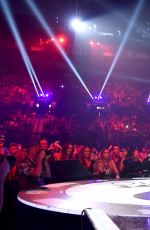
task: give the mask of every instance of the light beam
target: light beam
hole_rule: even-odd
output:
[[[36,92],[37,96],[39,96],[38,90],[37,88],[33,77],[32,74],[35,76],[35,80],[36,80],[42,93],[44,93],[43,92],[39,83],[37,79],[36,75],[29,58],[25,48],[22,41],[21,37],[17,28],[13,17],[11,13],[10,8],[7,2],[7,0],[3,1],[4,0],[0,0],[0,3],[2,7],[3,11],[3,12],[8,23],[14,37],[17,43],[20,52],[26,67],[32,82]]]
[[[148,103],[150,103],[150,93],[149,96],[147,100]]]
[[[78,72],[63,49],[62,48],[57,41],[57,40],[54,35],[48,24],[38,8],[35,3],[31,0],[26,0],[27,3],[37,18],[38,20],[41,24],[46,32],[50,37],[54,38],[53,42],[54,42],[57,48],[68,64],[73,72],[80,82],[91,98],[93,99],[93,97],[89,90],[80,76]]]
[[[98,98],[100,97],[109,79],[111,74],[112,74],[112,70],[113,71],[116,64],[124,47],[126,43],[130,33],[140,12],[141,9],[144,2],[144,0],[139,0],[133,15],[130,21],[130,23],[124,35],[121,43],[119,47],[115,57],[109,70],[106,78],[103,85],[102,86],[102,87],[99,94]]]

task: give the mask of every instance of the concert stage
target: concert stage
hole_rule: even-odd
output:
[[[37,190],[31,190],[20,192],[18,195],[18,199],[22,204],[41,210],[51,211],[52,212],[70,215],[81,216],[82,211],[89,208],[95,210],[102,210],[118,225],[120,229],[150,229],[150,179],[141,179],[104,181],[106,180],[96,180],[82,181],[61,183],[51,184],[45,186]]]

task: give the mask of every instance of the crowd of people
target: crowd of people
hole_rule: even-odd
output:
[[[126,178],[148,176],[150,175],[150,147],[139,149],[122,148],[117,145],[111,145],[106,148],[98,150],[87,145],[83,145],[73,144],[70,142],[66,143],[62,146],[60,142],[56,141],[50,144],[46,138],[41,138],[38,143],[32,144],[23,148],[20,143],[11,143],[7,149],[5,146],[5,137],[1,135],[0,138],[0,170],[4,170],[4,173],[1,173],[1,183],[6,176],[6,186],[7,190],[10,190],[9,195],[13,196],[18,193],[19,190],[33,188],[52,182],[53,176],[51,170],[51,164],[53,161],[68,160],[75,160],[80,162],[83,167],[89,174],[89,176],[96,176],[99,178]],[[1,195],[1,201],[2,199],[2,193]],[[6,169],[4,169],[5,165]]]
[[[122,178],[143,177],[150,176],[150,147],[140,149],[121,148],[121,146],[115,145],[111,145],[99,150],[88,145],[81,145],[68,142],[63,145],[58,140],[50,144],[46,138],[41,138],[38,142],[24,147],[19,143],[10,143],[7,149],[5,146],[5,136],[1,135],[0,138],[0,181],[1,185],[0,194],[0,207],[2,210],[2,217],[7,215],[7,220],[13,218],[15,213],[17,195],[20,190],[36,188],[45,184],[55,182],[52,172],[51,167],[52,162],[57,161],[67,161],[71,160],[80,162],[82,166],[88,173],[88,178],[110,179],[111,178],[118,179]],[[3,199],[3,187],[4,189],[4,202]],[[54,178],[58,180],[59,182],[59,178]],[[68,175],[69,177],[69,170]]]
[[[147,88],[146,90],[144,86],[142,90],[141,91],[141,86],[138,85],[134,83],[124,82],[112,82],[114,83],[109,83],[107,87],[106,88],[106,95],[110,104],[111,107],[115,105],[119,106],[120,107],[129,107],[131,106],[137,108],[137,109],[142,108],[145,103],[145,100],[147,96]]]
[[[150,173],[150,161],[150,147],[139,149],[122,148],[117,145],[111,145],[105,148],[98,150],[87,145],[83,145],[73,144],[70,142],[66,143],[63,145],[58,141],[53,142],[49,145],[47,138],[41,138],[37,143],[24,147],[19,143],[11,143],[7,149],[5,146],[5,137],[1,135],[0,140],[0,151],[1,163],[5,158],[9,162],[10,170],[7,177],[7,181],[17,181],[19,189],[25,189],[42,185],[47,181],[51,182],[51,165],[50,167],[52,161],[67,160],[76,160],[80,162],[83,166],[89,173],[89,175],[99,175],[100,177],[117,178],[128,176],[127,177],[144,175],[145,171],[143,170],[147,170],[146,173]]]
[[[112,178],[117,179],[121,178],[142,177],[146,177],[150,175],[150,129],[149,106],[144,98],[149,94],[138,87],[125,83],[111,83],[106,87],[105,104],[106,108],[105,111],[91,110],[83,109],[83,112],[78,110],[68,114],[64,113],[59,114],[58,110],[49,113],[39,114],[37,108],[34,107],[36,101],[33,95],[33,90],[30,90],[27,85],[11,83],[7,86],[3,83],[1,86],[0,109],[4,112],[0,114],[0,133],[6,136],[0,135],[0,207],[4,216],[13,210],[16,204],[17,192],[23,189],[35,188],[42,185],[53,182],[53,177],[51,169],[52,162],[63,160],[71,160],[78,161],[87,172],[90,178]],[[3,197],[3,187],[4,189],[4,200]],[[13,213],[10,213],[11,218]]]
[[[86,122],[83,118],[76,116],[60,116],[49,114],[39,117],[37,113],[25,114],[19,112],[10,116],[10,120],[6,120],[2,123],[0,127],[3,132],[9,137],[7,142],[14,141],[22,141],[22,144],[29,144],[33,135],[38,136],[42,135],[48,137],[49,141],[60,140],[64,143],[69,140],[75,143],[82,144],[86,144],[90,143],[90,145],[99,149],[99,148],[107,146],[110,143],[116,143],[121,145],[132,146],[132,144],[138,147],[146,146],[149,142],[150,132],[150,124],[148,119],[139,120],[138,116],[128,115],[120,116],[115,114],[111,114],[107,117],[101,117],[97,116],[94,120],[89,119]],[[39,127],[34,127],[41,121],[42,125],[40,130]]]
[[[0,89],[1,87],[0,96],[0,103],[5,104],[19,103],[24,104],[29,104],[32,102],[32,98],[34,94],[33,93],[33,88],[32,83],[28,82],[28,80],[25,84],[24,79],[18,81],[18,80],[15,81],[13,77],[14,76],[6,76],[3,81],[0,82]],[[13,78],[13,82],[10,78],[10,77]]]
[[[23,141],[23,144],[29,144],[32,135],[38,136],[43,134],[50,140],[48,141],[60,140],[64,143],[69,140],[74,143],[81,144],[86,144],[90,143],[91,146],[98,148],[104,147],[111,143],[122,144],[126,146],[131,146],[133,142],[135,146],[140,147],[147,145],[149,141],[150,133],[149,128],[150,124],[150,120],[148,115],[149,111],[149,107],[146,103],[146,99],[148,96],[148,89],[143,87],[141,89],[139,85],[123,81],[118,83],[114,82],[110,82],[105,89],[105,101],[106,107],[105,112],[101,112],[100,117],[98,114],[99,111],[95,111],[95,116],[91,116],[92,111],[83,108],[78,108],[70,114],[66,113],[66,108],[64,109],[64,113],[59,114],[59,111],[52,113],[52,112],[45,114],[39,116],[38,110],[35,109],[36,97],[33,96],[33,90],[31,90],[32,85],[23,84],[23,80],[11,82],[11,78],[7,78],[8,85],[3,79],[1,85],[0,109],[4,112],[0,114],[0,125],[1,133],[5,133],[9,140],[8,142],[17,141],[17,136],[19,136],[19,141]],[[42,126],[39,130],[34,125],[42,120]],[[63,107],[64,102],[59,101],[58,107]],[[77,100],[76,104],[79,104]]]

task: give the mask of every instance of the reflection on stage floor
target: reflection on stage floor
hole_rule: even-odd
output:
[[[113,221],[122,229],[150,229],[150,179],[144,179],[120,180],[114,180],[110,181],[100,180],[78,181],[52,184],[47,185],[37,190],[31,190],[20,192],[18,196],[18,200],[22,203],[29,206],[40,209],[55,212],[68,214],[72,214],[80,216],[82,211],[87,208],[103,210],[106,214],[110,216]]]

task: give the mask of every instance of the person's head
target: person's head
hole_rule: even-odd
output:
[[[83,147],[83,158],[86,159],[90,159],[91,151],[90,153],[90,148],[88,146],[84,146],[86,147]]]
[[[42,138],[39,140],[39,144],[41,148],[41,149],[46,150],[47,150],[49,146],[48,147],[48,142],[46,138]]]
[[[123,155],[125,158],[128,154],[128,150],[125,148],[122,149]]]
[[[69,144],[64,145],[62,151],[64,154],[68,155],[73,154],[74,149],[72,144],[71,143],[67,143]]]
[[[53,156],[54,160],[56,160],[57,161],[62,159],[62,153],[60,149],[58,148],[57,148],[53,150]]]
[[[140,152],[140,157],[143,161],[144,160],[148,158],[148,154],[147,151],[144,151]]]
[[[84,164],[85,161],[91,161],[91,149],[87,146],[82,146],[79,152],[77,159],[79,160],[81,164]]]
[[[12,153],[10,154],[15,155],[18,151],[18,145],[15,143],[11,143],[9,147],[9,153]]]
[[[98,158],[98,153],[96,149],[94,148],[92,148],[91,151],[91,160],[97,160]]]
[[[113,154],[114,154],[118,156],[119,154],[119,146],[117,145],[116,144],[113,148]]]
[[[122,150],[119,152],[119,155],[122,159],[124,156],[124,152]]]
[[[106,148],[102,150],[101,154],[101,158],[104,159],[109,159],[110,158],[110,154],[108,148],[107,150]]]
[[[133,151],[133,158],[137,158],[138,160],[139,156],[139,151],[137,149]]]

